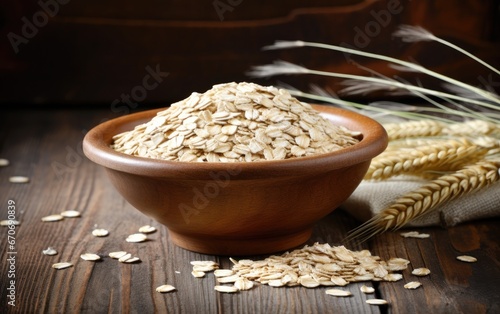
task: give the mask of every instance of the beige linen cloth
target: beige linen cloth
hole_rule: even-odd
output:
[[[463,222],[500,216],[500,182],[496,182],[495,184],[472,193],[466,194],[435,208],[426,214],[415,219],[406,225],[415,227],[436,226],[451,227]],[[392,204],[395,200],[407,193],[421,186],[426,183],[421,179],[410,177],[396,177],[388,180],[378,181],[363,181],[354,192],[347,201],[342,204],[341,208],[349,213],[357,219],[364,222]]]

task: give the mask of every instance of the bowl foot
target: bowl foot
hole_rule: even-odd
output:
[[[200,253],[215,255],[237,256],[248,255],[257,255],[274,253],[291,249],[303,244],[309,239],[312,233],[312,227],[298,232],[277,236],[245,238],[236,238],[232,239],[211,237],[204,235],[190,235],[182,234],[169,230],[169,235],[173,243],[181,248]]]

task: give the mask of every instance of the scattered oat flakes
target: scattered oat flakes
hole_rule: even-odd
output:
[[[197,271],[193,270],[191,273],[193,277],[197,278],[201,278],[205,276],[205,272],[201,271]]]
[[[212,261],[191,261],[190,263],[193,267],[193,271],[206,272],[210,272],[215,270],[219,268],[219,266],[216,262]]]
[[[126,238],[127,243],[128,242],[133,243],[137,243],[146,241],[148,239],[146,235],[141,233],[138,233],[130,235]]]
[[[12,176],[9,178],[9,182],[14,183],[27,183],[31,180],[27,177],[23,176]]]
[[[52,256],[57,254],[57,252],[54,248],[50,247],[46,248],[48,249],[42,250],[43,255],[44,254],[45,255]]]
[[[81,216],[80,212],[73,210],[69,210],[67,211],[63,211],[60,215],[66,218],[74,218],[79,217]]]
[[[270,286],[273,287],[281,287],[286,285],[286,283],[280,279],[272,279],[274,280],[270,280],[266,283]]]
[[[189,263],[193,266],[210,266],[217,270],[218,267],[218,263],[213,261],[192,261]]]
[[[64,269],[70,267],[74,266],[73,265],[72,263],[66,262],[59,262],[61,263],[56,263],[52,265],[52,268],[59,269]]]
[[[404,288],[407,289],[416,289],[422,285],[420,282],[419,282],[414,281],[410,282],[404,285]]]
[[[109,253],[109,257],[113,258],[114,259],[118,259],[126,255],[128,253],[124,251],[116,251],[118,252],[113,252]]]
[[[53,215],[46,216],[41,219],[44,222],[53,222],[62,220],[65,218],[61,215],[57,214],[53,214]]]
[[[2,158],[0,158],[0,166],[8,166],[10,164],[9,160]]]
[[[234,271],[229,269],[216,269],[214,272],[214,276],[217,277],[225,277],[234,275]]]
[[[101,259],[101,257],[99,255],[91,253],[86,253],[81,255],[80,254],[81,259],[89,261],[96,261]]]
[[[365,285],[364,285],[360,287],[360,291],[366,294],[370,294],[375,292],[375,289],[373,287],[369,287]]]
[[[402,274],[396,273],[392,273],[387,275],[382,280],[389,281],[393,282],[401,280],[403,278]]]
[[[20,225],[20,222],[16,220],[1,220],[0,222],[0,226],[4,226],[15,225]]]
[[[116,256],[122,255],[118,258],[118,260],[119,262],[124,263],[133,263],[141,261],[139,257],[133,257],[132,254],[128,253],[127,253],[123,255],[119,254],[116,254]],[[119,253],[121,253],[120,251]]]
[[[389,303],[386,300],[382,299],[369,299],[365,301],[367,304],[374,305],[385,305]]]
[[[408,232],[400,233],[401,236],[407,238],[428,238],[431,236],[428,234],[424,233],[420,233],[416,231],[412,231]]]
[[[125,262],[131,258],[132,258],[132,254],[128,253],[127,253],[123,255],[118,258],[118,261],[121,262]]]
[[[176,290],[176,288],[175,287],[171,285],[165,284],[166,285],[162,285],[156,288],[156,291],[162,293],[166,293],[171,292]]]
[[[222,283],[233,283],[240,278],[238,275],[231,275],[233,276],[219,277],[216,278],[217,282]]]
[[[251,281],[247,279],[243,278],[239,278],[234,282],[234,286],[239,290],[250,290],[254,285],[255,284]]]
[[[93,235],[97,237],[105,237],[109,235],[109,231],[105,229],[94,229],[92,232]]]
[[[224,286],[218,285],[214,287],[214,291],[215,290],[219,292],[226,293],[234,293],[238,292],[238,288],[237,288],[234,286]]]
[[[349,291],[337,289],[329,289],[325,291],[326,294],[334,296],[343,297],[352,296],[352,293]]]
[[[301,286],[308,288],[314,288],[319,286],[320,285],[319,281],[314,278],[313,276],[309,275],[303,275],[299,277],[299,282]]]
[[[145,226],[140,227],[138,231],[141,233],[143,233],[147,234],[155,232],[157,229],[154,227],[149,225],[145,225]]]
[[[139,262],[141,261],[139,257],[131,257],[129,258],[120,262],[124,263],[134,263]]]
[[[430,274],[432,272],[429,269],[425,268],[417,268],[412,271],[413,276],[414,275],[419,276],[425,276]]]
[[[476,258],[472,256],[466,255],[462,255],[460,256],[456,256],[457,260],[465,262],[474,263],[472,262],[477,262],[477,258]]]
[[[407,268],[407,266],[410,262],[408,260],[401,258],[392,258],[387,261],[387,266],[388,270],[395,271],[403,270]]]

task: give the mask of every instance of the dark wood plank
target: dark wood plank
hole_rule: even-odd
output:
[[[412,261],[409,269],[403,272],[404,278],[402,283],[380,283],[381,296],[391,295],[391,308],[394,313],[404,312],[421,313],[493,313],[498,311],[500,297],[492,292],[490,288],[500,283],[500,272],[498,266],[498,253],[494,253],[498,248],[498,218],[497,220],[466,223],[446,230],[438,228],[424,228],[418,231],[428,233],[432,236],[428,239],[404,239],[396,233],[386,233],[373,240],[372,245],[372,252],[380,254],[382,258],[386,259],[395,256],[406,258]],[[411,269],[425,267],[431,269],[431,274],[426,277],[418,277],[411,274]],[[455,260],[458,255],[471,255],[477,257],[479,262],[470,264]],[[422,283],[423,287],[416,290],[408,290],[401,288],[408,281],[418,281]]]
[[[430,239],[404,239],[396,233],[386,233],[366,243],[348,243],[348,248],[357,250],[366,248],[385,259],[396,256],[410,259],[411,269],[403,271],[404,280],[396,283],[372,283],[377,290],[374,296],[367,296],[359,292],[360,283],[346,286],[355,296],[348,298],[329,297],[324,292],[326,288],[307,289],[300,287],[282,289],[263,286],[234,295],[218,294],[213,289],[216,282],[212,273],[201,279],[191,277],[191,260],[215,260],[228,269],[231,265],[228,257],[198,254],[174,246],[169,240],[167,230],[126,203],[110,184],[103,170],[83,157],[80,147],[84,132],[102,120],[116,116],[112,111],[104,110],[13,110],[4,112],[0,118],[0,158],[8,158],[12,165],[0,168],[0,219],[6,219],[8,200],[16,200],[16,218],[22,222],[16,229],[16,307],[8,306],[5,292],[0,299],[0,310],[7,313],[128,312],[209,313],[324,313],[329,312],[354,313],[493,313],[498,311],[499,298],[494,288],[498,286],[500,276],[498,219],[468,223],[449,229],[425,228],[420,231],[432,234]],[[339,209],[316,224],[310,244],[316,242],[342,245],[346,232],[358,224],[355,220]],[[3,253],[0,265],[0,290],[4,292],[8,289],[7,228],[1,228],[0,247]],[[148,242],[135,244],[124,242],[125,237],[146,223],[158,228]],[[40,222],[41,217],[73,208],[82,212],[82,217],[50,223]],[[136,264],[122,264],[106,256],[110,251],[126,250],[139,256],[143,262]],[[94,252],[105,256],[101,262],[94,263],[81,260],[79,255],[88,252]],[[375,296],[388,299],[390,305],[386,307],[368,306],[364,301]],[[433,273],[428,277],[417,278],[409,274],[414,267],[429,267]],[[10,184],[7,178],[12,175],[25,175],[31,178],[30,184]],[[169,294],[160,294],[154,291],[157,286],[167,283],[177,286],[177,291]],[[98,226],[112,231],[107,238],[94,238],[90,232]],[[455,255],[468,254],[478,257],[478,263],[468,264],[457,261]],[[403,283],[416,279],[423,283],[423,287],[413,291],[403,289]],[[58,271],[51,268],[52,263],[71,260],[73,267]],[[56,248],[60,254],[51,257],[42,255],[41,251],[49,246]],[[249,258],[261,259],[267,256],[250,256]]]

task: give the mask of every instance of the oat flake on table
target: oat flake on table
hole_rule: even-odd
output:
[[[165,110],[161,111],[149,122],[136,126],[133,130],[115,135],[111,147],[119,152],[136,156],[186,162],[246,162],[264,160],[278,160],[331,152],[357,143],[359,133],[334,124],[320,115],[318,111],[294,98],[285,90],[272,87],[265,87],[251,83],[228,83],[216,85],[203,94],[193,93],[187,98],[172,105]]]

